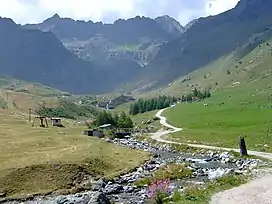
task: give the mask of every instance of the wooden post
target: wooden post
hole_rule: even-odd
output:
[[[40,117],[40,127],[45,127],[44,122],[44,118],[42,117]]]
[[[243,136],[240,136],[239,142],[240,150],[240,156],[247,156],[248,154],[247,155],[247,150],[245,140]]]
[[[46,126],[48,129],[48,124],[46,116],[45,119]]]
[[[29,109],[29,122],[31,122],[31,113],[32,109]]]
[[[35,123],[37,117],[34,117],[34,119],[32,123],[32,127],[34,127]]]
[[[266,137],[266,143],[264,144],[268,145],[269,142],[268,142],[270,130],[270,113],[268,112],[267,126]]]

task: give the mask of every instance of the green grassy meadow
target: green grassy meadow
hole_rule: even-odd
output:
[[[196,141],[198,143],[226,147],[238,147],[238,140],[239,136],[245,136],[248,148],[254,150],[264,150],[263,146],[265,143],[268,117],[272,117],[272,90],[270,86],[271,78],[268,78],[263,80],[250,83],[244,86],[230,88],[213,93],[211,98],[202,102],[196,102],[188,104],[180,104],[173,108],[167,110],[164,114],[168,119],[168,122],[173,125],[184,128],[184,131],[173,134],[172,137],[176,140],[183,142],[192,142]],[[269,140],[272,145],[271,134]],[[268,151],[272,151],[271,145]],[[207,107],[203,105],[207,103]]]

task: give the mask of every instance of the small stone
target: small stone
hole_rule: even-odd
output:
[[[211,152],[209,156],[212,157],[214,156],[214,152]]]
[[[125,192],[128,193],[132,193],[134,190],[135,189],[131,186],[125,186],[124,189]]]
[[[68,202],[68,198],[64,196],[60,196],[59,198],[58,196],[57,203],[58,204],[66,204]]]
[[[0,191],[0,198],[3,197],[7,196],[6,195],[6,192],[5,191],[1,191],[1,188]]]
[[[234,170],[234,173],[240,175],[247,173],[247,171],[246,170],[242,171],[244,170]]]
[[[225,161],[227,163],[231,162],[230,161],[230,158],[226,158]]]

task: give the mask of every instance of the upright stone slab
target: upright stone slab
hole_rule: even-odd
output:
[[[243,136],[240,136],[239,142],[240,150],[240,156],[247,156],[248,154],[247,155],[247,150],[245,140]]]

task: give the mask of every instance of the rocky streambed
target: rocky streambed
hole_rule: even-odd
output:
[[[111,180],[104,180],[92,181],[92,190],[72,195],[51,196],[37,197],[24,202],[14,201],[5,202],[11,204],[19,203],[34,204],[96,204],[111,204],[109,203],[138,204],[145,203],[148,199],[148,185],[136,186],[135,181],[145,178],[149,178],[157,170],[169,164],[178,164],[186,162],[188,166],[187,167],[192,171],[192,175],[188,178],[180,180],[173,180],[170,185],[173,192],[177,190],[182,192],[184,188],[192,183],[202,183],[208,180],[215,179],[231,172],[235,172],[237,174],[243,174],[248,172],[257,167],[261,160],[255,159],[235,159],[234,156],[227,152],[206,151],[198,155],[187,154],[179,152],[173,150],[170,145],[152,145],[144,141],[138,141],[130,138],[126,139],[122,139],[106,140],[109,142],[124,146],[129,148],[142,150],[150,152],[154,154],[152,159],[128,174],[122,175]]]

